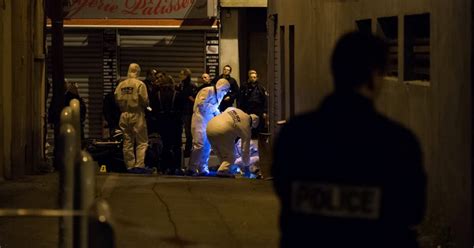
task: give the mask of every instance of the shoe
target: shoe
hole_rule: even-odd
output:
[[[184,175],[187,176],[197,176],[198,174],[199,173],[195,170],[192,170],[188,169],[184,171]]]
[[[152,174],[152,170],[148,169],[149,168],[139,167],[132,167],[134,168],[129,168],[128,171],[129,173],[138,174]]]
[[[155,167],[150,167],[146,166],[145,169],[151,172],[149,173],[152,174],[157,174],[158,172],[157,168]]]
[[[180,169],[176,169],[170,168],[166,170],[164,174],[167,175],[183,175],[183,173]]]
[[[138,167],[137,166],[138,170],[137,174],[152,174],[153,170],[150,169],[145,167]]]
[[[188,169],[184,171],[184,175],[187,176],[211,176],[211,173],[207,170],[205,170],[200,172],[197,170],[190,170]]]
[[[241,175],[245,178],[250,178],[252,177],[252,173],[249,168],[250,167],[244,167],[241,173],[243,174]]]
[[[239,166],[235,165],[231,165],[229,170],[230,172],[231,173],[235,175],[238,174],[244,174],[244,172],[242,172]]]
[[[181,169],[177,169],[174,171],[174,175],[181,176],[185,175],[185,171]]]
[[[203,172],[199,172],[198,175],[199,176],[211,176],[211,173],[208,171],[201,171]]]
[[[235,175],[228,171],[217,171],[216,175],[217,177],[230,178],[235,178]]]
[[[258,168],[251,174],[253,174],[255,179],[263,179],[263,176],[259,168]]]

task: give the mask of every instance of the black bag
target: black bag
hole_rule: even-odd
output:
[[[145,156],[145,165],[150,168],[154,167],[158,169],[160,166],[160,158],[162,153],[163,147],[162,139],[161,139],[160,135],[156,133],[153,133],[149,135],[148,140],[148,147]]]
[[[126,166],[123,157],[122,144],[120,141],[100,140],[87,140],[86,143],[86,151],[90,153],[93,159],[98,163],[99,167],[102,165],[106,165],[107,171],[112,172],[127,172]]]

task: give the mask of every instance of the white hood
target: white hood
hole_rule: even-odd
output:
[[[139,65],[135,63],[131,63],[129,66],[127,77],[130,78],[138,78],[140,74],[140,72],[141,70]]]

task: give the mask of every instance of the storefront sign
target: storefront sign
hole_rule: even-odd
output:
[[[66,18],[73,19],[176,19],[199,18],[207,18],[207,0],[72,0],[72,5],[68,10],[68,14]]]
[[[115,29],[105,29],[103,35],[103,75],[104,85],[110,85],[110,86],[114,85],[117,78],[117,34]]]
[[[219,43],[219,38],[218,33],[207,33],[206,36],[206,72],[211,76],[209,77],[213,78],[219,75]]]

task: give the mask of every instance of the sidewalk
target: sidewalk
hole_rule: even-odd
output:
[[[278,202],[272,190],[272,181],[197,177],[181,177],[146,175],[114,174],[97,175],[97,196],[105,199],[109,202],[113,216],[117,247],[278,247]],[[0,208],[54,208],[56,204],[58,175],[54,173],[32,177],[17,181],[0,183]],[[53,219],[25,217],[9,218],[0,217],[0,247],[57,247],[57,219]]]

